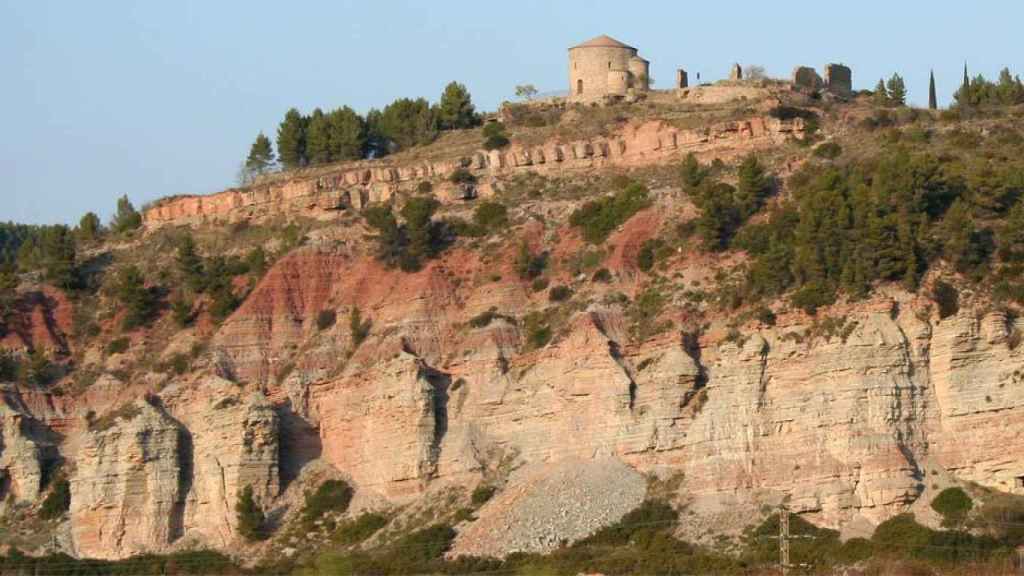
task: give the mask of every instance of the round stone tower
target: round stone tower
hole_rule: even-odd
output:
[[[638,55],[637,49],[607,36],[602,35],[569,49],[570,102],[602,102],[608,99],[624,98],[631,91],[646,91],[649,87],[649,63]]]

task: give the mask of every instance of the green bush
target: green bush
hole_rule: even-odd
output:
[[[540,292],[548,288],[549,284],[549,279],[545,277],[535,278],[531,284],[531,288],[533,292]]]
[[[455,184],[475,184],[477,180],[475,176],[465,168],[458,168],[450,174],[449,181]]]
[[[959,292],[951,285],[943,281],[937,280],[933,287],[931,296],[938,306],[939,315],[941,320],[957,314],[959,310]]]
[[[931,502],[931,508],[940,514],[943,518],[942,525],[948,528],[958,527],[964,524],[968,515],[973,507],[973,501],[960,487],[952,487],[944,490],[937,495]]]
[[[421,194],[427,194],[433,192],[433,186],[431,182],[425,180],[418,183],[417,188],[417,192]]]
[[[834,289],[820,283],[815,282],[811,282],[802,287],[791,295],[790,300],[793,305],[811,315],[816,315],[818,308],[829,305],[835,302],[836,297],[836,293]]]
[[[814,150],[814,155],[819,158],[832,159],[838,158],[842,153],[842,147],[838,143],[832,142],[828,142],[818,145]]]
[[[127,337],[120,337],[108,343],[105,349],[106,353],[110,355],[124,353],[130,348],[130,339]]]
[[[330,309],[319,311],[316,322],[318,330],[323,331],[335,325],[337,317],[334,309]]]
[[[266,519],[262,509],[253,497],[253,490],[251,485],[246,485],[238,495],[235,507],[238,533],[247,540],[252,541],[265,540],[269,535],[266,529]]]
[[[572,291],[568,286],[560,285],[552,288],[549,292],[548,297],[551,302],[562,302],[569,299],[572,295]]]
[[[477,486],[473,491],[471,495],[471,501],[473,506],[477,507],[481,506],[490,500],[497,491],[497,487],[489,485],[483,484]]]
[[[62,516],[69,510],[71,498],[70,487],[69,481],[65,478],[61,477],[56,481],[44,500],[40,508],[39,516],[45,520],[50,520],[58,518]]]
[[[517,273],[521,279],[534,279],[538,277],[543,273],[547,266],[548,254],[544,252],[537,254],[532,253],[528,244],[524,240],[519,246],[515,262],[515,268]]]
[[[495,232],[500,230],[507,225],[508,221],[507,208],[504,204],[494,201],[487,201],[478,205],[474,211],[473,219],[475,224],[490,232]]]
[[[354,492],[347,482],[340,480],[326,480],[315,491],[306,494],[304,506],[302,512],[303,521],[307,526],[311,525],[325,514],[329,512],[336,513],[343,513],[347,510]]]
[[[537,349],[546,346],[550,341],[552,337],[552,331],[547,321],[547,316],[538,312],[532,312],[524,317],[524,326],[528,344],[531,349]]]
[[[380,514],[370,512],[362,514],[356,518],[345,522],[339,525],[332,538],[334,542],[344,545],[354,545],[363,542],[382,528],[389,522],[388,518]]]
[[[581,229],[584,239],[590,243],[597,244],[604,242],[612,232],[638,212],[649,205],[648,192],[644,185],[633,183],[625,189],[593,201],[588,202],[573,212],[570,216],[570,224]]]
[[[372,321],[368,319],[364,321],[361,316],[361,312],[359,308],[353,308],[351,313],[349,322],[351,346],[353,350],[357,349],[368,336],[372,327]]]
[[[612,280],[612,275],[610,271],[606,268],[601,268],[594,273],[592,277],[592,281],[596,282],[607,283]]]

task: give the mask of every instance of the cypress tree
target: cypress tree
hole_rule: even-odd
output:
[[[288,170],[301,167],[306,164],[306,120],[297,109],[293,108],[287,112],[283,121],[279,126],[277,134],[277,147],[279,159],[284,169]]]
[[[935,82],[934,71],[932,70],[930,74],[929,91],[929,110],[936,110],[938,106],[937,105],[937,98]]]
[[[251,146],[249,154],[245,163],[246,170],[253,174],[262,174],[269,170],[273,165],[275,159],[273,149],[270,140],[261,131]]]

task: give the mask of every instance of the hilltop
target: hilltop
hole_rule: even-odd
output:
[[[944,111],[912,109],[864,92],[843,97],[767,79],[663,92],[599,107],[546,101],[507,105],[481,125],[453,129],[380,158],[330,162],[267,174],[214,195],[168,197],[136,213],[125,199],[110,230],[84,219],[78,229],[7,227],[0,245],[17,267],[4,270],[0,421],[0,543],[28,553],[119,560],[150,553],[170,572],[262,566],[271,572],[351,569],[361,573],[510,571],[755,573],[776,563],[779,510],[792,514],[794,562],[814,560],[819,568],[911,570],[925,566],[999,572],[1009,566],[1024,520],[1024,462],[1015,421],[1024,417],[1021,266],[1024,261],[1024,106],[987,99]],[[80,567],[69,557],[49,556],[38,563]],[[29,562],[12,552],[0,567]]]

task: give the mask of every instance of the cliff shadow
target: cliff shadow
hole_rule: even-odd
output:
[[[280,428],[278,461],[279,466],[280,492],[284,491],[292,481],[298,477],[304,467],[310,462],[319,458],[322,453],[322,444],[318,428],[296,413],[288,403],[280,406],[276,407]]]

